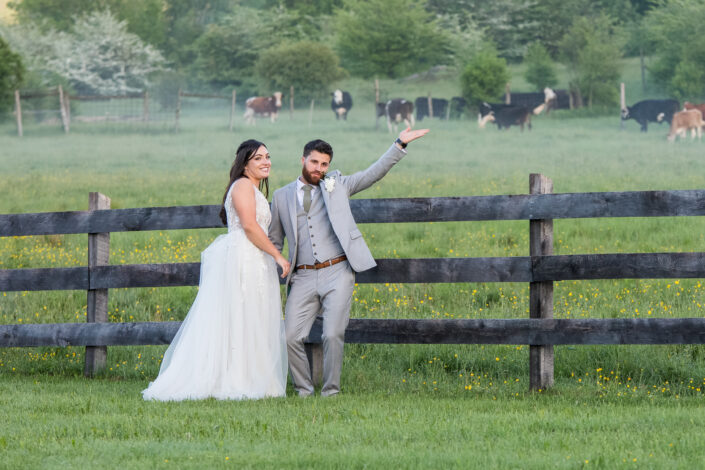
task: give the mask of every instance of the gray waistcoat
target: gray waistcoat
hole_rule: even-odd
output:
[[[343,255],[344,251],[332,228],[322,196],[319,193],[318,197],[313,198],[308,214],[304,210],[297,200],[297,226],[298,248],[296,265],[311,264],[328,260]]]

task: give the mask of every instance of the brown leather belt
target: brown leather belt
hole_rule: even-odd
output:
[[[345,255],[335,258],[319,263],[312,265],[302,265],[296,266],[296,270],[303,269],[314,269],[316,270],[335,265],[343,261],[347,260],[347,257]]]

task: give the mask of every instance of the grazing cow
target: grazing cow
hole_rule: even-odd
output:
[[[432,98],[431,102],[433,110],[433,117],[445,120],[448,109],[448,100],[439,98]],[[415,99],[416,119],[418,121],[422,121],[425,117],[430,116],[429,101],[427,97],[419,97]]]
[[[634,119],[640,124],[642,132],[647,132],[648,122],[656,122],[661,123],[665,121],[670,123],[674,114],[679,110],[679,102],[670,98],[665,100],[644,100],[636,103],[632,106],[628,106],[622,110],[621,115],[622,120]]]
[[[401,98],[397,98],[389,100],[385,103],[377,103],[377,118],[384,116],[386,117],[388,128],[390,133],[397,133],[397,124],[403,121],[408,127],[413,127],[415,123],[414,118],[414,106],[411,102]]]
[[[524,129],[524,125],[527,125],[529,130],[531,130],[531,114],[538,114],[544,109],[545,103],[538,106],[532,111],[529,107],[502,104],[498,103],[489,103],[483,102],[480,107],[480,112],[478,116],[478,124],[480,128],[484,128],[487,122],[493,122],[497,125],[499,130],[503,128],[508,129],[512,125],[520,125],[522,132]]]
[[[683,138],[685,138],[687,131],[691,130],[691,139],[694,139],[696,134],[700,140],[702,135],[703,119],[702,112],[698,109],[691,109],[675,113],[672,118],[670,131],[667,138],[671,142],[675,140],[676,135],[679,135]]]
[[[467,108],[467,104],[466,100],[462,97],[452,97],[449,104],[450,110],[449,117],[452,119],[460,119],[464,114]]]
[[[266,97],[251,97],[247,99],[245,104],[246,110],[244,114],[245,121],[249,124],[255,124],[255,116],[271,116],[271,122],[274,123],[282,106],[282,92],[274,92],[272,96]]]
[[[696,109],[700,110],[700,111],[703,115],[705,118],[705,103],[699,104],[694,104],[687,101],[684,104],[684,108],[685,110]]]
[[[347,114],[352,107],[353,104],[351,96],[348,91],[342,91],[338,89],[332,92],[331,108],[335,112],[337,121],[342,117],[345,121],[347,118]]]
[[[531,109],[537,115],[544,110],[549,100],[549,94],[545,92],[529,93],[510,93],[510,106],[519,106]],[[551,94],[555,95],[551,89],[547,88]]]

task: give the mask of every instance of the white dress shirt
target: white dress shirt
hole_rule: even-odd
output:
[[[301,178],[296,179],[297,185],[297,197],[299,205],[303,206],[303,200],[304,194],[303,187],[309,183],[303,182]],[[311,193],[311,200],[312,204],[317,197],[320,189],[319,186],[310,184],[312,188]]]

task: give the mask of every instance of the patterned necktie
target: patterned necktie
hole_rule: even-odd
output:
[[[311,190],[313,189],[311,185],[304,185],[302,188],[304,192],[303,199],[303,208],[307,214],[309,210],[311,205]]]

